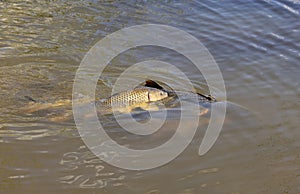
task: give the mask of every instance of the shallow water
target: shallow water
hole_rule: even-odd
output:
[[[210,1],[201,2],[193,1],[172,3],[168,2],[142,2],[136,3],[112,1],[105,2],[91,1],[11,1],[0,1],[0,142],[0,189],[1,193],[125,193],[299,193],[300,171],[299,115],[300,101],[299,63],[300,55],[300,3],[296,1]],[[51,102],[61,99],[71,99],[75,73],[86,52],[99,40],[109,34],[124,27],[149,23],[165,24],[176,27],[190,33],[201,41],[210,51],[220,68],[225,81],[228,101],[234,103],[228,106],[228,113],[221,133],[216,143],[208,153],[201,157],[197,154],[209,117],[201,117],[199,128],[191,144],[176,159],[161,167],[145,171],[132,171],[116,168],[98,159],[84,144],[72,119],[59,122],[51,122],[47,118],[51,112],[39,112],[35,114],[24,114],[21,109],[29,102],[23,97],[27,95],[45,102]],[[113,60],[98,84],[97,97],[101,98],[106,97],[118,75],[131,65],[144,60],[163,60],[175,65],[187,74],[199,91],[208,93],[208,88],[202,75],[194,70],[190,61],[169,50],[147,46],[126,51]],[[177,125],[176,121],[177,115],[173,113],[166,124],[166,132],[142,139],[121,132],[114,122],[106,122],[109,134],[117,139],[120,144],[141,148],[155,146],[163,142]],[[173,81],[175,86],[181,84],[176,75],[163,72],[157,75]],[[134,80],[142,75],[131,75]]]

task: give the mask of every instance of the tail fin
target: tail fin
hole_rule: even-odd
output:
[[[212,97],[214,96],[209,95],[205,95],[197,92],[198,95],[206,99],[210,102],[216,102],[217,101],[216,98]]]

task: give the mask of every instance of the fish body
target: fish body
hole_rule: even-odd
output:
[[[149,108],[149,103],[161,100],[167,97],[168,97],[168,93],[162,90],[154,88],[148,87],[138,87],[131,90],[124,91],[113,95],[109,98],[98,101],[96,104],[98,112],[104,114],[107,112],[112,112],[112,108],[114,111],[121,112],[129,112],[134,109],[137,108],[147,109],[148,106]]]
[[[103,115],[107,114],[111,114],[112,112],[129,113],[137,109],[141,109],[150,111],[153,110],[159,110],[158,103],[150,103],[162,100],[166,98],[163,103],[166,107],[173,107],[178,105],[178,98],[188,101],[192,95],[197,95],[199,99],[199,103],[204,104],[216,102],[215,98],[211,97],[210,95],[206,95],[198,93],[179,91],[174,91],[162,86],[156,82],[151,80],[148,80],[140,86],[133,89],[124,91],[113,95],[105,99],[99,100],[95,102],[98,114]],[[72,112],[70,108],[72,104],[72,100],[60,100],[50,103],[40,102],[30,97],[25,97],[31,102],[21,110],[27,113],[32,113],[37,112],[43,110],[49,110],[51,113],[51,110],[59,109]],[[91,100],[87,100],[85,101],[81,102],[83,107],[87,103],[95,103]],[[65,117],[65,115],[56,117],[60,119]],[[57,119],[54,116],[53,120]],[[72,115],[69,112],[68,115]]]

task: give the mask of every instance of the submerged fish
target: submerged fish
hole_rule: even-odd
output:
[[[170,88],[168,90],[166,85],[165,88],[156,82],[152,80],[146,80],[144,84],[143,85],[147,87],[155,88],[166,92],[168,93],[168,96],[172,97],[180,95],[181,97],[185,96],[187,98],[192,95],[197,95],[198,99],[200,103],[210,103],[218,101],[214,97],[210,95],[206,95],[198,92],[182,91],[175,91]]]

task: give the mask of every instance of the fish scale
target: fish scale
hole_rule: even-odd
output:
[[[157,101],[167,97],[168,95],[167,93],[161,90],[155,88],[145,87],[139,87],[134,89],[125,91],[115,94],[108,98],[97,102],[96,103],[98,113],[102,114],[111,113],[112,111],[112,107],[114,107],[116,111],[121,112],[130,112],[132,109],[140,107],[141,108],[148,108],[149,104],[148,103],[153,101]]]
[[[139,89],[130,90],[122,92],[119,93],[110,97],[104,101],[103,100],[103,104],[108,105],[121,105],[119,104],[129,105],[134,103],[149,102],[149,99],[148,94],[150,89],[146,88],[137,88]]]

